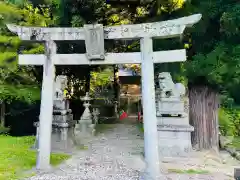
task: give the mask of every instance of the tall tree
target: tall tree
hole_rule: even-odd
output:
[[[4,1],[0,3],[0,53],[0,67],[1,65],[0,74],[0,99],[2,110],[1,109],[2,115],[0,120],[4,121],[4,115],[5,103],[9,103],[13,100],[20,100],[30,102],[37,100],[40,96],[39,85],[37,82],[35,68],[30,66],[22,67],[17,66],[17,59],[18,53],[22,46],[24,45],[23,53],[40,53],[44,50],[43,46],[36,44],[32,45],[21,42],[18,38],[9,32],[6,26],[6,23],[14,23],[24,25],[37,25],[44,26],[50,22],[47,12],[43,15],[39,14],[39,9],[34,8],[29,4],[21,4],[20,6],[12,4]],[[3,121],[2,125],[5,123]]]
[[[193,143],[197,149],[203,149],[218,148],[218,108],[220,104],[219,97],[219,93],[221,94],[226,91],[237,83],[239,83],[239,76],[240,70],[239,68],[240,60],[239,56],[240,52],[239,40],[240,36],[239,30],[240,16],[240,5],[235,1],[229,0],[227,1],[219,0],[217,1],[192,1],[192,7],[191,12],[199,12],[203,14],[202,21],[193,28],[191,33],[189,55],[189,59],[186,64],[185,68],[189,83],[190,109],[190,119],[195,129],[193,136]]]
[[[218,108],[220,104],[220,95],[239,86],[239,81],[239,36],[240,8],[239,3],[233,0],[204,1],[191,0],[193,1],[187,1],[180,6],[175,8],[164,1],[153,1],[154,7],[146,5],[144,9],[151,18],[145,16],[138,20],[145,21],[165,20],[188,15],[195,13],[202,13],[203,17],[201,21],[193,28],[186,31],[180,40],[163,40],[154,42],[154,49],[159,50],[174,49],[183,47],[187,48],[188,54],[188,61],[185,63],[161,65],[161,67],[156,66],[156,71],[164,71],[162,70],[173,72],[174,77],[181,80],[183,75],[188,82],[188,86],[190,99],[190,120],[195,129],[193,136],[193,143],[196,149],[203,149],[218,148]]]

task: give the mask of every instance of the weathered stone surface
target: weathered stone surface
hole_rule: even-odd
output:
[[[157,127],[159,131],[162,130],[160,131],[165,131],[169,132],[167,131],[174,132],[192,132],[194,130],[193,126],[187,125],[173,125],[169,124],[167,125],[158,125]]]
[[[61,128],[62,127],[66,127],[64,124],[67,124],[67,127],[72,127],[75,125],[75,121],[73,119],[73,115],[71,114],[66,114],[64,115],[53,115],[53,126]]]
[[[52,152],[60,152],[67,153],[71,154],[76,151],[75,136],[74,137],[73,127],[58,127],[54,128],[53,126],[52,131],[52,144],[51,149],[52,147]]]
[[[87,24],[89,25],[84,25],[85,40],[86,50],[86,54],[87,58],[91,60],[95,60],[99,59],[100,60],[104,60],[105,58],[104,40],[104,34],[103,25],[101,24]]]
[[[93,117],[91,113],[89,108],[91,104],[90,105],[90,100],[92,100],[92,99],[89,95],[89,93],[86,93],[86,96],[82,97],[81,100],[84,101],[84,105],[85,109],[80,119],[76,125],[74,130],[76,141],[79,145],[87,143],[94,135],[95,131],[95,123],[96,117],[99,113],[97,111],[93,111],[95,112],[95,119],[93,119]]]
[[[169,38],[178,36],[183,33],[184,30],[187,26],[190,27],[201,19],[202,15],[200,14],[195,14],[193,15],[173,20],[152,23],[148,23],[129,25],[122,25],[116,26],[104,27],[104,39],[138,39],[142,37],[150,37]],[[9,30],[17,34],[21,40],[34,40],[41,41],[50,39],[55,40],[85,40],[84,28],[59,28],[29,27],[25,27],[19,26],[12,24],[8,24],[7,26]]]
[[[162,157],[168,157],[185,156],[192,150],[191,139],[191,132],[195,129],[189,125],[189,117],[186,111],[185,103],[183,97],[185,94],[185,87],[182,87],[182,84],[178,83],[174,84],[171,77],[170,73],[166,72],[162,72],[164,73],[159,73],[159,88],[157,93],[156,104],[156,108],[158,136],[159,155]]]
[[[54,107],[55,111],[57,110],[61,110],[59,111],[64,110],[69,110],[69,101],[68,100],[56,99],[58,100],[54,100]]]
[[[168,98],[168,101],[171,101],[171,99],[175,100],[180,100],[181,96],[185,95],[185,87],[180,83],[174,84],[174,83],[171,76],[169,72],[161,72],[163,73],[159,73],[158,77],[158,81],[160,93],[160,98]]]
[[[74,131],[74,124],[66,123],[61,122],[61,123],[52,124],[51,146],[51,152],[57,152],[72,153],[74,152],[76,147]],[[37,129],[36,139],[35,143],[33,147],[34,149],[38,149],[39,145],[38,147],[39,140],[38,142],[39,136],[39,122],[34,123],[34,124]]]
[[[158,131],[159,151],[159,155],[162,156],[171,156],[169,157],[178,156],[186,156],[192,149],[191,140],[191,136],[190,132],[194,131],[193,130],[193,127],[189,125],[188,126],[178,125],[158,125]]]
[[[54,152],[72,152],[75,147],[75,142],[73,129],[74,129],[75,122],[73,119],[73,115],[70,113],[73,112],[69,108],[69,102],[64,96],[64,89],[66,88],[67,84],[67,77],[61,75],[56,77],[56,80],[54,84],[54,95],[53,104],[54,102],[53,111],[52,125],[51,146],[51,151]],[[38,149],[39,131],[39,122],[35,122],[34,125],[37,129],[37,136],[34,148]]]
[[[94,124],[98,124],[99,117],[100,113],[99,108],[95,108],[97,107],[93,108],[93,112],[92,115],[93,113],[93,118]]]
[[[129,64],[130,62],[136,64],[141,64],[142,60],[141,59],[141,53],[139,52],[129,52],[127,53],[105,53],[105,59],[103,60],[92,61],[87,58],[86,54],[71,54],[71,56],[68,55],[70,54],[56,54],[53,59],[54,64],[57,65],[98,65],[125,64]],[[184,49],[178,49],[180,50],[158,51],[153,52],[153,59],[154,63],[162,63],[166,62],[166,61],[170,63],[173,62],[181,62],[186,61],[186,50]],[[33,65],[42,66],[45,62],[46,57],[42,54],[20,54],[19,57],[18,61],[19,65]]]
[[[157,101],[157,106],[155,107],[159,108],[157,110],[157,116],[161,116],[163,114],[175,114],[180,115],[185,114],[184,111],[184,103],[183,101],[175,100],[167,100],[166,98],[164,99],[159,99],[158,103]]]
[[[189,125],[189,120],[188,116],[182,117],[177,117],[171,116],[173,117],[165,117],[157,116],[157,121],[158,125]]]
[[[92,115],[89,108],[91,106],[90,101],[91,100],[93,99],[90,97],[88,92],[87,91],[86,96],[82,97],[81,100],[84,101],[83,105],[85,108],[85,109],[79,121],[78,122],[78,123],[83,125],[83,127],[81,128],[85,128],[87,129],[83,129],[81,130],[87,131],[88,126],[93,123]]]

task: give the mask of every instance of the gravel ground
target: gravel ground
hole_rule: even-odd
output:
[[[51,171],[43,173],[37,173],[37,175],[27,179],[30,180],[137,180],[140,176],[140,172],[142,172],[145,166],[141,153],[143,150],[143,140],[138,134],[137,128],[133,125],[129,125],[119,124],[115,129],[109,130],[103,134],[100,135],[95,139],[91,142],[88,150],[80,150],[68,160],[59,166],[51,169]],[[161,179],[162,180],[230,180],[232,179],[219,173],[215,174],[205,174],[197,175],[183,174],[165,173]]]

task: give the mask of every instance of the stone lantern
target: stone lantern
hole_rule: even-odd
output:
[[[81,139],[91,136],[92,136],[95,126],[94,127],[92,115],[89,108],[91,106],[90,102],[92,99],[89,95],[88,91],[85,96],[80,99],[83,101],[84,101],[83,107],[84,105],[85,109],[78,123],[75,128],[75,133],[77,136],[81,136]]]

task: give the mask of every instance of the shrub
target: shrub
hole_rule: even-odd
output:
[[[240,109],[234,108],[228,108],[230,109],[225,108],[221,108],[219,111],[219,125],[220,131],[223,136],[240,136]]]
[[[233,122],[235,129],[235,134],[233,135],[238,136],[240,136],[240,110],[238,109],[233,109],[231,112],[233,118]]]
[[[236,129],[235,131],[235,127],[233,121],[233,116],[231,115],[229,110],[221,108],[220,110],[219,108],[219,127],[220,131],[223,136],[234,136]]]
[[[10,128],[8,128],[0,126],[0,135],[3,134],[7,134],[9,132]]]

